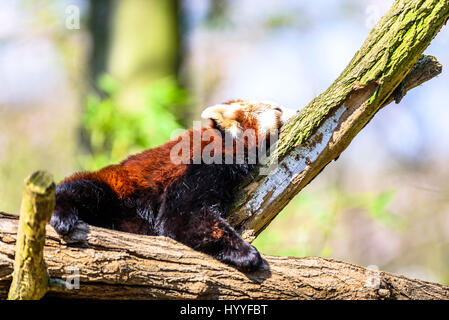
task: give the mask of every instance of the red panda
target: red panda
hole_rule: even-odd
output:
[[[77,173],[63,180],[56,187],[56,204],[50,223],[60,235],[69,237],[78,219],[95,226],[139,234],[167,236],[245,271],[256,270],[262,263],[262,259],[257,249],[243,240],[225,220],[233,200],[233,189],[241,183],[251,172],[257,164],[257,156],[255,161],[250,161],[251,152],[258,149],[263,143],[268,144],[272,133],[276,133],[282,125],[292,114],[291,110],[270,103],[236,100],[207,108],[202,112],[201,117],[210,121],[210,127],[190,130],[176,139],[158,147],[131,156],[118,164],[108,166],[98,171]]]

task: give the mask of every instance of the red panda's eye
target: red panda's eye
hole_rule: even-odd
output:
[[[273,109],[277,111],[282,112],[282,109],[279,107],[274,107]]]

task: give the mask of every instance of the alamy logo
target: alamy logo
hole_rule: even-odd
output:
[[[66,16],[65,23],[66,28],[70,30],[79,30],[80,28],[80,8],[75,5],[69,5],[68,7],[67,5],[65,12]]]
[[[65,285],[66,289],[71,290],[76,289],[80,289],[80,272],[78,267],[74,266],[70,266],[66,267],[65,272],[67,275],[65,282]]]
[[[369,265],[366,270],[367,274],[367,278],[365,283],[365,287],[371,288],[374,289],[379,289],[381,281],[380,280],[380,274],[379,267],[376,265]]]

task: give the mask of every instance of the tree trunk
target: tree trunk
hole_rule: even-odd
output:
[[[13,280],[9,290],[8,299],[14,300],[33,299],[40,299],[46,294],[48,286],[48,276],[43,254],[43,249],[45,242],[45,237],[46,225],[50,220],[55,204],[55,186],[52,176],[45,172],[36,172],[28,177],[25,181],[25,187],[22,202],[18,236],[15,257]]]
[[[120,105],[125,108],[148,107],[143,96],[143,92],[154,81],[168,76],[177,77],[180,54],[180,28],[178,16],[179,4],[178,0],[129,0],[125,1],[115,1],[115,9],[113,15],[113,29],[111,36],[108,69],[111,74],[118,79],[122,86],[118,97]]]
[[[51,297],[98,299],[350,299],[449,299],[449,287],[368,269],[339,261],[314,257],[302,258],[289,258],[264,256],[266,263],[264,269],[255,273],[245,274],[208,256],[165,237],[140,236],[80,224],[77,236],[81,241],[76,247],[64,244],[51,227],[47,227],[47,238],[44,252],[52,286],[47,295]],[[17,228],[17,219],[3,216],[0,220],[0,299],[6,297],[11,277]],[[81,284],[79,289],[66,289],[65,280],[73,274],[73,270],[79,270]]]

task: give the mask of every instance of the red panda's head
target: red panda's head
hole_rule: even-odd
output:
[[[296,111],[282,107],[274,103],[268,102],[257,102],[241,100],[233,100],[225,103],[212,106],[205,109],[200,116],[204,119],[209,119],[212,128],[219,129],[231,134],[233,138],[237,140],[240,136],[244,135],[246,130],[254,130],[258,138],[266,137],[279,129]]]
[[[290,109],[284,108],[274,103],[264,102],[256,102],[240,100],[234,100],[206,108],[201,114],[201,118],[210,120],[210,128],[193,129],[180,136],[170,144],[170,157],[174,163],[223,163],[223,156],[226,164],[252,164],[261,163],[261,159],[264,158],[278,136],[279,129],[295,112]]]

